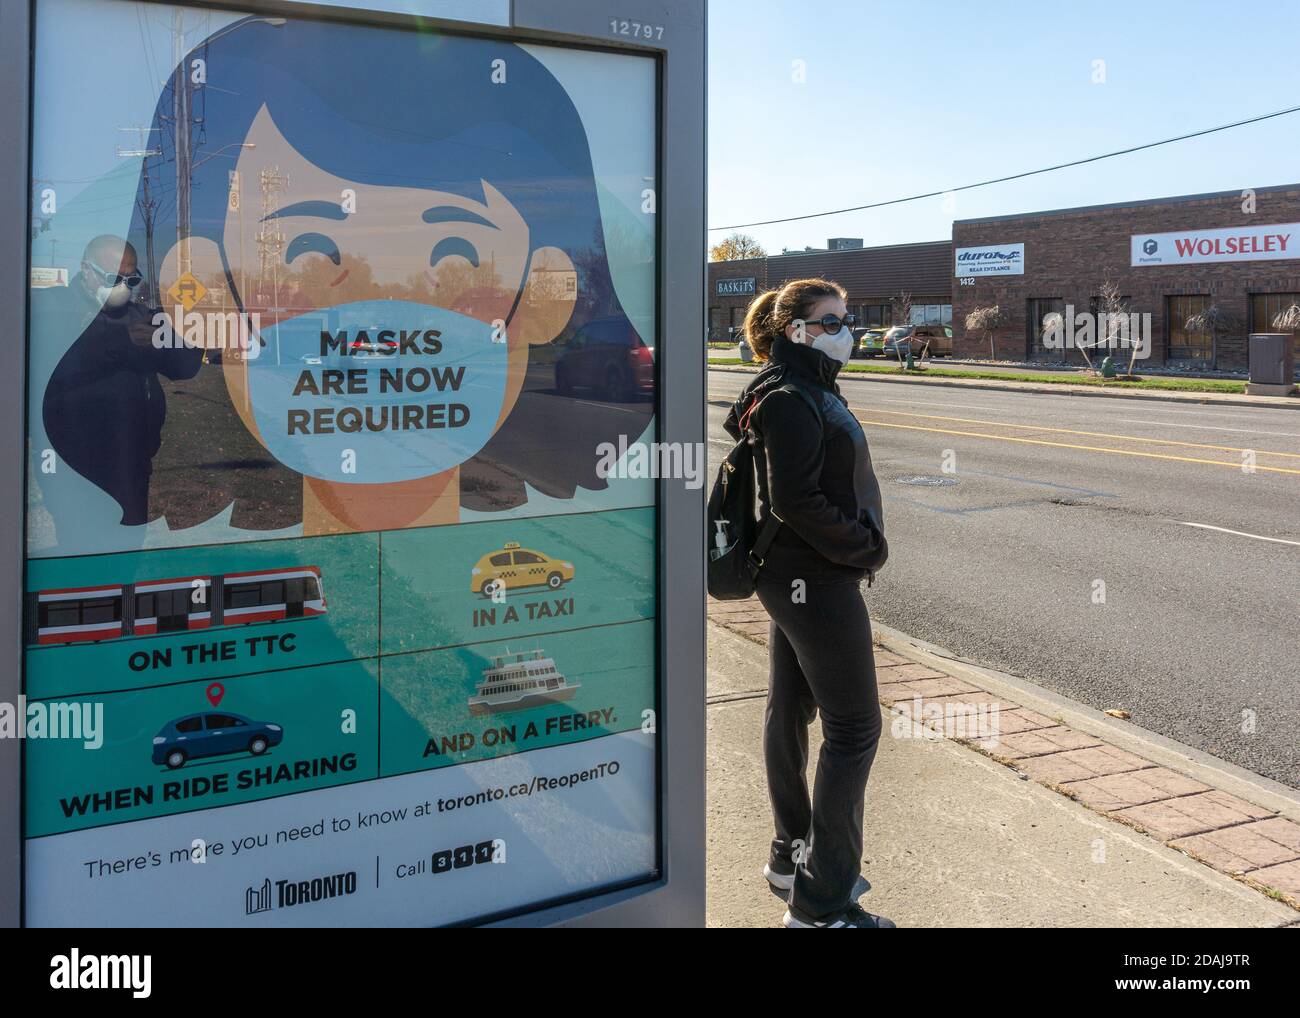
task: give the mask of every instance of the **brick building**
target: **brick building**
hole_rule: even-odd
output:
[[[948,323],[952,320],[953,258],[952,245],[949,241],[864,248],[843,247],[848,238],[832,238],[827,246],[838,249],[790,253],[754,259],[708,263],[709,340],[720,342],[739,337],[746,309],[756,295],[794,279],[822,276],[840,283],[848,292],[847,309],[857,315],[860,324],[888,326],[895,321],[891,303],[903,292],[911,294],[912,319]]]
[[[1103,280],[1109,277],[1118,286],[1130,313],[1151,315],[1151,364],[1245,369],[1247,333],[1273,331],[1272,318],[1281,310],[1300,301],[1300,183],[1248,192],[1234,191],[955,222],[952,228],[958,278],[953,293],[957,356],[989,356],[988,340],[963,328],[966,316],[974,307],[1000,306],[1008,323],[994,335],[998,358],[1081,363],[1079,352],[1043,342],[1043,317],[1073,306],[1075,314],[1094,312]],[[1186,330],[1186,320],[1214,303],[1231,319],[1225,332],[1217,336]],[[998,252],[1010,258],[1010,265],[969,260],[971,252]],[[964,265],[972,265],[974,274],[962,275]]]
[[[999,306],[1006,322],[993,336],[997,359],[1082,363],[1079,352],[1044,341],[1044,319],[1072,308],[1075,315],[1095,313],[1104,280],[1114,282],[1129,313],[1150,316],[1151,365],[1245,369],[1248,333],[1276,331],[1271,322],[1278,312],[1300,301],[1300,183],[1245,192],[1235,191],[957,221],[950,241],[867,248],[845,248],[845,237],[827,243],[832,248],[709,265],[709,339],[738,338],[746,307],[756,294],[795,278],[823,276],[837,281],[849,291],[848,307],[864,325],[897,324],[897,307],[890,304],[903,292],[912,295],[909,321],[952,324],[956,356],[989,357],[988,336],[964,329],[967,314],[978,307]],[[1212,304],[1226,314],[1225,328],[1216,335],[1187,330],[1186,321]]]

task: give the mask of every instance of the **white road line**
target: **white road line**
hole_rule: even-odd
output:
[[[605,409],[612,409],[630,413],[639,413],[642,411],[637,408],[617,405],[612,403],[596,402],[579,399],[575,399],[574,403]]]
[[[1226,411],[1221,408],[1207,406],[1202,408],[1194,410],[1169,409],[1150,407],[1142,408],[1145,412],[1178,415],[1187,415],[1208,417],[1230,418],[1234,417],[1241,418],[1257,417],[1260,412],[1279,409],[1289,413],[1294,412],[1283,408],[1261,407],[1246,413]]]
[[[1011,412],[1015,408],[987,405],[976,405],[956,404],[941,402],[884,398],[881,402],[897,403],[930,406],[961,408],[999,412]]]
[[[1219,532],[1270,542],[1300,547],[1300,541],[1294,541],[1252,534],[1221,527],[1186,521],[1172,521],[1180,525]]]
[[[1300,433],[1283,433],[1267,431],[1258,431],[1253,429],[1229,428],[1179,423],[1176,427],[1189,428],[1197,430],[1210,430],[1282,437],[1300,438]],[[1135,423],[1156,426],[1174,426],[1173,422],[1151,421],[1132,419],[1116,419],[1116,423]]]

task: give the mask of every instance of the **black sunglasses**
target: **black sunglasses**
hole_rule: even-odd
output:
[[[852,328],[856,323],[856,315],[850,313],[845,315],[842,319],[830,314],[824,315],[821,319],[809,322],[805,324],[817,324],[821,326],[826,334],[835,335],[840,331],[841,326]]]

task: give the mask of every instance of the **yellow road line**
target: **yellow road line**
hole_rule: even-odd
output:
[[[865,420],[858,416],[859,422],[876,426],[968,437],[976,437],[1018,443],[1182,462],[1221,466],[1241,470],[1241,461],[1229,462],[1177,455],[1109,448],[985,433]],[[1240,453],[1248,450],[1229,447],[1081,431],[1040,426],[1007,424],[1001,422],[927,415],[896,411],[872,409],[858,412],[893,414],[962,423],[982,424],[1003,428],[1017,428],[1159,444],[1168,444]],[[1255,464],[1253,470],[1258,471],[1300,475],[1300,469]],[[1255,450],[1255,454],[1299,458],[1296,454]],[[716,394],[710,393],[710,398],[734,400],[734,395],[722,393]]]
[[[1239,453],[1252,451],[1258,456],[1264,455],[1300,459],[1300,453],[1294,453],[1263,450],[1251,450],[1235,447],[1125,435],[1112,434],[1044,426],[1016,424],[979,419],[971,419],[888,410],[872,407],[850,407],[860,412],[891,414],[933,420],[994,426],[998,428],[1009,428],[1119,440]]]

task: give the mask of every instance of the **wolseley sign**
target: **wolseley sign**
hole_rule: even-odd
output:
[[[956,249],[955,274],[960,277],[996,275],[1024,275],[1025,250],[1023,242],[1012,244],[992,245]]]
[[[1214,229],[1131,235],[1131,266],[1192,264],[1196,263],[1294,259],[1300,256],[1300,223],[1291,223]]]

